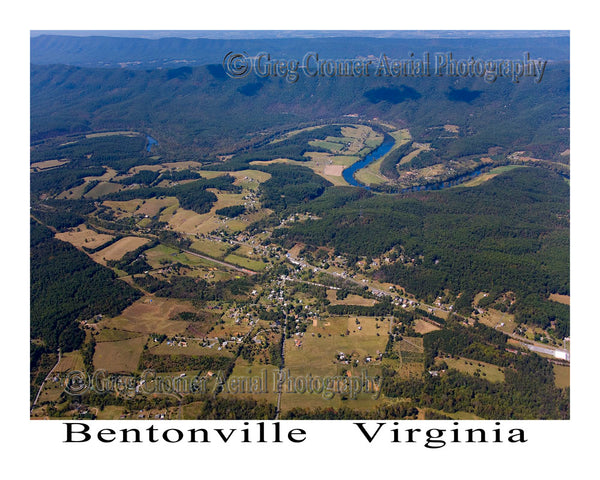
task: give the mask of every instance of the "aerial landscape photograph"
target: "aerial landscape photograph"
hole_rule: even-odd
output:
[[[30,232],[29,418],[39,420],[564,420],[571,419],[570,230],[570,31],[562,30],[130,30],[84,31],[30,30],[29,224]]]

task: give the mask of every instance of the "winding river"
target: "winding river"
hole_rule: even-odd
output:
[[[343,177],[349,185],[360,187],[371,190],[370,186],[362,184],[353,177],[357,171],[365,167],[384,156],[393,149],[395,142],[392,137],[387,136],[383,143],[364,158],[356,162],[341,172]],[[481,168],[458,176],[450,180],[436,182],[431,184],[409,187],[402,189],[401,193],[432,190],[439,190],[457,185],[465,181],[470,180],[483,173],[486,169]]]
[[[391,136],[387,136],[383,143],[364,158],[356,162],[347,168],[343,170],[342,175],[343,177],[350,185],[357,186],[370,190],[368,186],[359,182],[354,178],[354,174],[359,170],[365,167],[371,163],[377,160],[389,152],[394,147],[395,143],[394,139]]]

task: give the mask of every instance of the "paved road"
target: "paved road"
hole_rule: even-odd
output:
[[[556,358],[562,358],[559,356],[557,356],[557,353],[566,355],[566,361],[570,361],[570,354],[568,351],[560,349],[548,347],[542,347],[522,342],[521,344],[530,350],[534,352],[541,353],[552,356]]]
[[[283,276],[283,280],[285,281],[289,281],[302,283],[321,287],[324,287],[328,289],[336,290],[340,290],[340,288],[338,287],[331,286],[318,283],[299,279],[297,279],[287,276]]]
[[[257,274],[257,272],[229,263],[223,261],[217,260],[211,257],[200,254],[187,250],[182,250],[183,252],[212,262],[226,267],[231,268],[237,271],[251,275]]]
[[[522,345],[532,351],[554,356],[556,359],[561,357],[556,355],[558,351],[561,354],[566,354],[568,362],[570,358],[569,352],[563,349],[537,345],[525,338],[512,333],[507,333],[510,337],[520,341]],[[318,271],[325,271],[317,267],[315,267],[303,261],[300,261],[290,256],[288,258],[293,264],[300,265],[305,268],[309,268]],[[374,294],[378,295],[395,296],[396,294],[374,288],[369,286],[369,288]],[[426,304],[422,302],[418,302],[420,307],[430,308],[435,311],[446,311],[438,307]],[[358,281],[349,277],[345,277],[346,280],[361,286],[369,285]],[[466,321],[465,317],[456,314],[456,315]],[[342,276],[338,274],[332,274],[338,277]],[[286,278],[289,280],[294,280],[290,278]]]

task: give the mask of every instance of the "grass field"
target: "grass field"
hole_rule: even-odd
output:
[[[178,262],[191,267],[196,267],[200,266],[209,268],[215,266],[215,264],[209,261],[194,255],[189,254],[184,252],[180,253],[181,250],[160,244],[155,247],[145,252],[147,261],[152,267],[156,269],[164,267],[169,263],[174,263]]]
[[[242,218],[224,219],[215,214],[215,210],[234,205],[243,205],[245,193],[238,194],[224,193],[214,189],[206,189],[216,194],[218,200],[213,206],[210,212],[204,214],[200,214],[179,207],[178,203],[166,209],[161,213],[160,220],[168,222],[171,228],[176,231],[187,234],[207,234],[214,231],[222,229],[231,232],[238,232],[244,230],[251,221],[255,221],[259,218],[268,214],[267,210],[260,212],[255,215]]]
[[[135,212],[137,208],[142,204],[142,200],[136,199],[125,201],[106,201],[102,202],[102,205],[110,208],[116,212],[117,216],[125,214],[131,214]]]
[[[138,199],[134,199],[126,201],[104,201],[103,205],[112,208],[118,218],[133,216],[133,214],[142,215],[147,215],[150,217],[157,215],[160,210],[178,205],[178,200],[174,197],[161,197],[163,198]]]
[[[141,298],[129,307],[125,309],[121,315],[114,318],[105,318],[98,324],[110,328],[114,327],[121,330],[146,334],[154,333],[163,334],[170,336],[180,334],[184,335],[189,322],[174,320],[169,320],[179,313],[186,311],[193,311],[194,309],[191,303],[182,300],[162,298],[154,298],[147,296]]]
[[[265,271],[267,264],[261,261],[251,259],[233,254],[231,254],[225,257],[225,261],[241,267],[249,269],[255,271]]]
[[[124,331],[113,328],[103,328],[98,330],[98,334],[94,338],[97,343],[104,342],[109,342],[127,340],[138,336],[140,335],[133,332]]]
[[[331,397],[320,392],[295,390],[310,378],[331,379],[329,385],[335,389],[339,383],[330,377],[361,378],[362,374],[372,379],[381,373],[381,365],[373,363],[365,363],[366,355],[376,356],[377,351],[384,351],[387,335],[375,336],[374,318],[358,317],[363,330],[357,331],[356,317],[334,317],[320,323],[318,327],[311,326],[301,339],[301,346],[297,347],[293,337],[284,343],[285,361],[285,381],[281,401],[281,407],[284,411],[296,407],[304,408],[327,407],[339,408],[343,406],[354,409],[371,409],[383,399],[374,392],[361,393],[352,399],[337,392]],[[340,363],[335,357],[341,352],[359,362],[358,366]],[[356,332],[345,336],[345,331],[353,328]],[[343,338],[339,333],[344,333]]]
[[[443,126],[445,131],[452,133],[459,133],[460,127],[456,125],[447,124]]]
[[[159,344],[150,341],[149,346],[148,353],[158,355],[179,355],[202,356],[218,356],[233,357],[233,355],[225,349],[219,350],[215,347],[210,348],[206,347],[202,347],[198,341],[186,339],[187,347],[179,346],[176,344],[167,345],[167,342],[163,342]]]
[[[521,165],[507,165],[494,168],[487,172],[480,175],[472,180],[461,184],[460,186],[465,187],[472,187],[480,185],[485,182],[495,177],[500,174],[514,169],[524,167]]]
[[[98,343],[96,346],[93,360],[95,369],[105,369],[108,373],[117,372],[132,372],[137,370],[140,356],[144,345],[147,339],[145,336],[140,336],[129,339],[120,341]]]
[[[43,170],[60,166],[65,164],[69,162],[69,160],[67,159],[57,160],[59,159],[55,159],[53,160],[49,160],[33,163],[32,163],[30,167],[32,171],[34,169]]]
[[[71,351],[73,352],[68,352],[61,355],[61,359],[59,363],[53,371],[57,373],[77,370],[80,371],[84,370],[83,360],[80,353],[77,351]]]
[[[272,365],[250,364],[240,356],[236,361],[234,368],[229,378],[228,384],[229,392],[222,392],[220,396],[232,398],[252,398],[256,400],[269,402],[275,404],[277,403],[277,376],[278,368]]]
[[[479,321],[484,324],[490,327],[495,328],[505,333],[512,333],[515,328],[516,328],[517,324],[514,320],[514,315],[506,313],[501,312],[497,310],[489,308],[484,314],[479,316]],[[504,326],[500,326],[503,322]]]
[[[338,300],[336,297],[336,290],[327,290],[327,297],[329,301],[330,301],[332,305],[351,305],[372,306],[377,303],[377,299],[369,299],[353,294],[349,294],[346,298],[342,300]]]
[[[110,136],[127,136],[132,137],[136,136],[141,135],[139,132],[131,131],[114,131],[112,132],[103,132],[88,134],[85,135],[85,138],[94,138]]]
[[[106,265],[106,260],[119,260],[127,253],[135,250],[141,246],[151,241],[149,239],[140,237],[132,237],[125,237],[102,250],[91,255],[96,262]]]
[[[54,236],[60,240],[71,243],[75,247],[80,248],[84,246],[90,248],[96,248],[106,243],[115,237],[111,235],[98,233],[93,230],[87,228],[84,223],[76,227],[71,229],[66,232],[58,233]]]
[[[86,183],[79,185],[63,192],[59,195],[58,196],[57,198],[62,199],[77,199],[81,198],[86,187]]]
[[[118,420],[125,410],[125,407],[108,405],[101,410],[98,410],[97,415],[97,419],[102,420]]]
[[[323,140],[316,140],[314,141],[310,141],[309,144],[311,146],[321,148],[328,150],[333,153],[336,153],[340,151],[344,148],[344,145],[341,143]]]
[[[260,184],[265,182],[271,178],[271,174],[264,172],[256,170],[242,170],[235,172],[229,172],[229,176],[230,175],[236,178],[234,184],[250,190],[257,190]]]
[[[93,199],[111,193],[117,192],[122,189],[122,185],[116,183],[108,182],[101,182],[84,195],[85,198],[89,198]]]
[[[356,162],[359,158],[358,156],[348,155],[334,155],[324,152],[308,152],[304,155],[311,160],[301,162],[283,158],[266,161],[254,161],[250,163],[253,165],[266,165],[283,163],[307,167],[311,169],[315,173],[321,176],[337,186],[347,186],[348,184],[343,178],[340,171],[339,175],[325,174],[325,167],[341,165],[345,168]]]
[[[567,305],[570,305],[570,296],[568,295],[552,294],[549,296],[549,300],[553,301]]]
[[[461,411],[457,412],[453,412],[451,413],[439,410],[429,408],[429,410],[440,413],[449,417],[455,420],[478,420],[481,418],[474,414],[475,413]],[[424,419],[420,414],[419,419]]]
[[[395,140],[394,148],[384,156],[372,163],[356,172],[355,177],[358,181],[364,184],[371,185],[381,184],[387,182],[388,180],[385,176],[380,173],[381,165],[385,158],[401,146],[409,142],[412,138],[408,129],[402,129],[389,133]]]
[[[436,326],[421,319],[417,319],[415,322],[415,326],[414,328],[415,332],[423,334],[426,334],[433,331],[440,330],[440,328]]]
[[[464,373],[471,375],[475,374],[478,371],[481,377],[491,382],[504,382],[504,374],[498,366],[484,362],[463,358],[458,359],[454,358],[443,358],[449,368],[455,369]]]
[[[398,164],[402,165],[409,162],[423,151],[428,151],[430,148],[429,144],[418,144],[416,143],[412,146],[416,148],[408,154],[403,157]]]
[[[316,126],[307,127],[290,131],[271,141],[269,144],[275,144],[292,137],[297,134],[304,132],[314,130],[322,127],[320,125],[316,125]]]
[[[553,366],[555,377],[555,385],[559,388],[565,388],[570,386],[570,367],[566,366],[558,365],[554,364]]]
[[[336,356],[339,352],[343,352],[347,355],[354,355],[360,362],[359,368],[365,367],[364,359],[368,354],[375,358],[377,351],[384,352],[387,341],[387,336],[382,328],[380,336],[373,334],[375,326],[367,328],[368,322],[374,322],[374,318],[358,317],[364,329],[359,332],[355,327],[356,333],[345,334],[351,320],[347,317],[333,317],[315,327],[310,326],[302,339],[302,345],[299,349],[292,338],[285,341],[285,366],[295,372],[309,372],[322,375],[335,373],[340,365],[336,361]]]
[[[195,240],[191,245],[192,248],[202,253],[215,258],[222,258],[229,247],[226,243],[207,239],[201,239],[199,240]]]

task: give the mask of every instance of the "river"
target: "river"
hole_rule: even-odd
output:
[[[368,186],[359,182],[354,178],[354,174],[359,170],[365,167],[371,163],[377,160],[389,152],[393,148],[395,143],[393,137],[386,135],[383,143],[377,148],[370,153],[363,159],[356,162],[347,168],[342,173],[343,177],[350,185],[357,186],[370,190]]]
[[[146,148],[147,148],[147,152],[150,152],[153,145],[158,145],[158,141],[151,137],[152,136],[147,135],[147,138],[148,144]]]
[[[369,154],[363,159],[356,162],[347,168],[342,172],[343,178],[351,185],[361,187],[371,191],[370,187],[359,182],[354,178],[354,174],[359,170],[365,167],[384,156],[394,147],[395,143],[394,139],[390,136],[386,135],[383,143]],[[401,193],[431,190],[439,190],[454,186],[478,176],[488,169],[479,168],[479,169],[457,176],[451,180],[435,182],[430,184],[410,187],[402,189]]]

